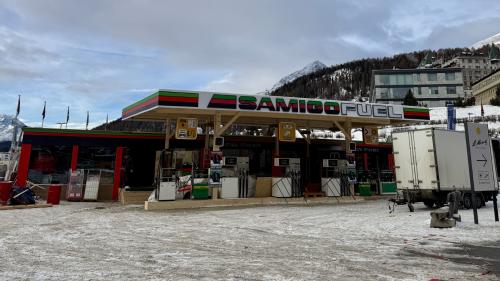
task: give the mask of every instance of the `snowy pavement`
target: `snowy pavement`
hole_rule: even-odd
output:
[[[400,206],[390,215],[385,200],[344,205],[288,206],[257,207],[234,209],[210,209],[162,212],[148,212],[138,207],[104,203],[69,203],[51,208],[0,211],[0,280],[429,280],[433,278],[444,280],[496,280],[500,278],[489,272],[484,261],[484,266],[454,262],[471,258],[460,254],[464,244],[500,246],[500,223],[494,223],[491,203],[479,210],[480,226],[473,225],[472,211],[460,211],[464,221],[452,229],[429,229],[430,211],[417,203],[415,213],[409,213],[405,206]]]

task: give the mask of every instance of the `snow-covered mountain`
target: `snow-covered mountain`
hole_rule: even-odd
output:
[[[0,114],[0,142],[9,141],[11,141],[12,137],[13,129],[13,123],[14,117],[10,115],[2,114]],[[25,126],[25,124],[18,120],[14,121],[20,128]]]
[[[317,60],[307,65],[303,68],[300,70],[294,72],[289,75],[284,77],[277,82],[272,88],[269,92],[272,92],[277,89],[286,84],[291,82],[300,77],[320,70],[326,68],[327,68],[327,66],[321,62]]]
[[[476,48],[476,49],[488,44],[492,44],[500,45],[500,33],[497,34],[483,40],[479,41],[471,46],[474,48]]]

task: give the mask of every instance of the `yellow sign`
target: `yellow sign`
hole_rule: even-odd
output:
[[[197,134],[198,120],[195,118],[179,118],[177,119],[176,130],[176,139],[191,140],[193,140],[197,138]]]
[[[279,125],[279,139],[280,141],[289,142],[295,142],[296,138],[296,127],[295,123],[289,122],[280,122]]]
[[[367,127],[363,129],[363,135],[364,143],[367,144],[378,144],[378,128],[374,127]]]

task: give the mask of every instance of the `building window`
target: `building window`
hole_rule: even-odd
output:
[[[472,63],[472,59],[468,59],[468,63]]]
[[[381,85],[389,85],[389,76],[387,75],[378,75],[379,79]]]
[[[418,95],[422,95],[422,88],[420,87],[417,88]]]
[[[453,72],[449,73],[445,73],[445,79],[448,80],[455,80],[455,73]]]
[[[387,99],[388,97],[388,89],[386,88],[382,88],[381,90],[380,88],[379,97],[379,98],[383,99]]]
[[[432,95],[438,95],[438,87],[429,87],[429,94]]]
[[[428,81],[437,81],[437,73],[429,73],[427,74],[428,78]]]
[[[415,81],[416,81],[420,82],[421,80],[420,74],[418,73],[417,73],[413,76],[415,77]]]
[[[456,93],[456,87],[452,86],[448,86],[450,87],[446,87],[446,91],[448,95],[449,94],[456,95],[457,91]]]

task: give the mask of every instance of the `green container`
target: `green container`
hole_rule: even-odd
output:
[[[204,185],[205,186],[195,186],[197,185],[193,186],[192,193],[193,199],[208,199],[209,195],[209,190],[208,186]]]
[[[358,188],[360,196],[371,196],[372,194],[371,189],[371,185],[368,183],[365,184],[361,183],[358,186]]]
[[[395,182],[382,182],[381,184],[382,190],[382,194],[395,194],[397,191],[397,186]]]

